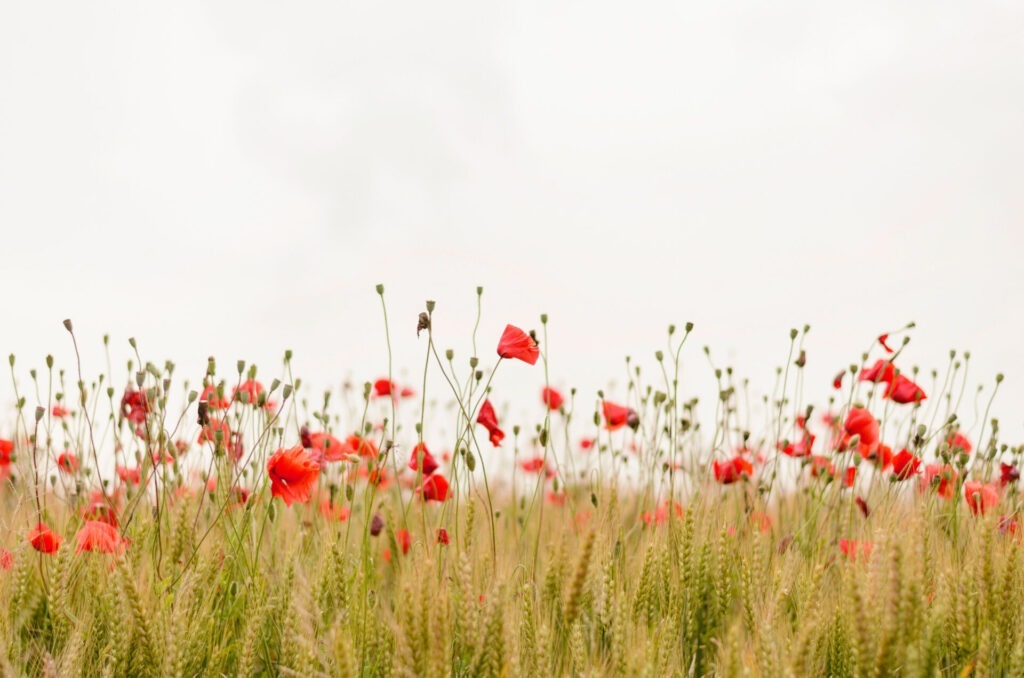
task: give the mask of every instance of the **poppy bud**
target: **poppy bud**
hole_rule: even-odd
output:
[[[375,513],[372,518],[370,526],[370,534],[375,537],[379,535],[383,529],[385,524],[383,519],[379,513]]]
[[[207,375],[211,376],[215,374],[215,365],[216,365],[214,357],[210,356],[208,358]]]
[[[383,284],[377,284],[376,287],[376,291],[378,295],[383,295],[384,293],[384,288]]]
[[[293,389],[292,385],[286,384],[283,388],[282,392],[282,396],[286,401],[290,396]],[[298,385],[298,380],[296,382]]]
[[[42,419],[45,413],[45,408],[41,407],[36,407],[35,416],[35,421],[38,422]]]
[[[790,336],[791,340],[794,340],[798,335],[798,331],[795,327],[790,330]]]
[[[270,522],[275,522],[276,518],[276,512],[277,514],[276,506],[272,501],[269,506],[267,516]]]
[[[476,461],[474,456],[471,451],[466,451],[465,457],[466,465],[470,472],[475,471]]]
[[[662,362],[663,358],[663,351],[659,350],[655,352],[656,361],[657,360],[658,362]]]
[[[668,326],[668,332],[669,336],[671,336],[675,333],[676,327],[673,323]]]
[[[794,364],[799,368],[803,368],[806,364],[806,351],[802,349],[800,353]]]
[[[454,353],[453,349],[449,348],[450,349],[446,349],[445,353],[446,359],[450,361],[453,359]]]
[[[68,319],[63,320],[63,324],[65,328],[68,332],[73,332],[72,320]]]
[[[540,321],[542,324],[546,324],[548,320],[548,316],[545,312],[540,315]]]
[[[637,430],[640,422],[638,414],[635,410],[630,409],[627,415],[626,423],[629,427],[635,431]]]
[[[469,364],[471,368],[475,370],[478,365],[478,358],[474,356],[469,359]]]
[[[12,354],[9,354],[9,364],[12,368],[15,364],[15,356],[12,352]]]
[[[692,322],[687,322],[685,325],[685,329],[686,333],[690,333],[693,329],[694,327],[694,323]]]

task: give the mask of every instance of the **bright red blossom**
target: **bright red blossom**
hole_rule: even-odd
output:
[[[267,462],[266,468],[272,484],[271,488],[272,496],[282,498],[288,507],[295,502],[307,502],[318,479],[320,466],[301,445],[286,449],[278,449]]]
[[[937,464],[927,464],[920,482],[920,486],[922,491],[935,488],[939,496],[947,500],[952,499],[955,489],[958,477],[957,471],[951,466],[947,464],[943,465]]]
[[[490,440],[493,446],[498,447],[505,436],[504,432],[499,427],[495,411],[489,400],[485,400],[479,411],[477,422],[485,427],[488,431]]]
[[[518,359],[531,365],[535,364],[539,357],[539,349],[535,340],[521,329],[512,325],[506,325],[497,347],[497,352],[500,357]]]
[[[968,481],[964,483],[964,494],[966,503],[974,515],[984,514],[999,503],[1000,499],[999,492],[995,485],[976,481]]]
[[[901,374],[897,374],[888,385],[883,396],[892,400],[897,403],[904,404],[921,402],[927,398],[925,393],[916,383],[905,377]]]
[[[63,472],[69,474],[73,474],[77,472],[80,466],[80,463],[76,455],[75,455],[69,451],[65,451],[58,456],[57,463],[58,468]]]
[[[114,554],[118,554],[124,551],[126,543],[115,527],[106,522],[94,521],[87,521],[78,532],[76,536],[77,543],[76,554],[86,551]]]
[[[445,477],[439,474],[434,474],[425,479],[420,488],[416,491],[422,496],[424,501],[434,501],[443,502],[447,500],[449,495],[449,484]]]
[[[901,480],[905,480],[918,473],[921,465],[921,460],[906,449],[901,449],[892,459],[892,466],[893,472],[897,479]]]
[[[562,406],[564,402],[564,398],[559,391],[551,387],[545,387],[543,388],[541,393],[542,401],[551,411],[558,411]]]
[[[55,533],[45,524],[40,522],[28,533],[27,538],[32,547],[41,553],[53,555],[59,549],[62,539],[59,535]]]
[[[637,414],[633,409],[613,403],[609,401],[602,401],[602,411],[605,421],[605,428],[610,431],[617,430],[627,425],[636,430],[639,424],[639,418]]]
[[[438,469],[438,464],[424,443],[420,442],[412,449],[408,466],[413,471],[421,470],[423,476],[428,476],[434,473]]]
[[[713,461],[713,473],[716,480],[720,483],[725,485],[734,483],[748,478],[753,475],[753,467],[751,463],[741,456],[737,455],[731,459],[720,463],[717,459]]]

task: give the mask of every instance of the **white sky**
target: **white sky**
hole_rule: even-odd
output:
[[[883,330],[918,321],[904,364],[943,368],[949,348],[973,350],[972,382],[1007,373],[996,409],[1015,443],[1024,430],[1024,363],[1021,359],[1024,221],[1024,4],[1005,2],[713,3],[362,3],[178,2],[165,4],[11,1],[0,4],[0,280],[5,288],[0,353],[18,353],[20,379],[49,352],[73,367],[62,318],[72,316],[85,350],[86,373],[101,370],[100,336],[110,331],[118,364],[128,357],[127,336],[136,336],[147,359],[171,358],[197,381],[208,354],[217,355],[226,372],[238,357],[276,368],[284,348],[295,349],[297,372],[316,385],[375,378],[387,368],[375,283],[388,287],[398,363],[417,375],[422,351],[411,330],[425,298],[436,299],[439,342],[467,358],[476,284],[485,286],[481,357],[489,360],[504,322],[535,327],[541,311],[551,316],[552,379],[588,394],[623,372],[621,358],[631,353],[651,367],[668,323],[696,322],[686,385],[703,394],[709,376],[700,345],[766,390],[786,353],[788,328],[809,322],[809,395],[826,397],[831,377]],[[533,408],[541,372],[516,365],[497,384]],[[0,401],[10,402],[10,384],[2,379]]]

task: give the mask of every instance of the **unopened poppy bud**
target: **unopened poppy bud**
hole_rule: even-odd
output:
[[[433,300],[427,300],[426,303],[426,308],[428,313],[432,313],[435,307],[435,303],[437,303]]]
[[[66,319],[62,321],[65,328],[68,332],[73,332],[73,327],[72,322],[70,319]]]
[[[793,327],[790,331],[790,336],[791,340],[794,340],[798,335],[799,334],[797,329]]]
[[[383,295],[384,293],[384,288],[383,284],[377,284],[375,289],[378,295]]]
[[[627,415],[626,422],[629,427],[635,431],[638,427],[640,422],[638,414],[635,410],[630,409]]]
[[[860,435],[855,433],[849,440],[847,447],[847,449],[853,449],[857,448],[860,442]]]
[[[145,379],[145,371],[140,371],[136,373],[136,383],[139,388],[143,386]]]
[[[469,364],[471,368],[471,369],[475,369],[478,365],[478,358],[474,356],[469,358]]]
[[[799,368],[803,368],[806,364],[806,351],[802,349],[799,355],[794,364]]]
[[[281,383],[279,379],[275,378],[271,383],[270,392],[274,392],[280,385]]]
[[[446,349],[445,354],[447,360],[451,361],[454,357],[454,353],[453,349],[449,348],[450,349]]]
[[[687,334],[691,332],[692,331],[694,327],[694,323],[690,321],[686,322],[684,327],[685,331]]]
[[[517,423],[516,425],[513,425],[513,432],[514,436],[518,436],[520,432],[520,427]]]
[[[245,364],[246,364],[244,360],[238,360],[236,363],[237,373],[240,375],[244,372],[245,368]]]
[[[482,380],[483,375],[483,371],[478,369],[475,373],[475,378],[478,382]]]
[[[351,502],[354,497],[354,488],[352,484],[346,484],[345,489],[345,496],[347,501]]]
[[[997,384],[1001,383],[1004,379],[1004,374],[1002,373],[997,373],[995,380]]]
[[[45,408],[38,406],[35,411],[35,421],[38,422],[42,419],[45,414]]]
[[[370,534],[375,537],[381,533],[385,525],[384,519],[382,517],[379,513],[375,513],[371,519],[370,530]]]
[[[286,384],[282,390],[282,395],[284,399],[288,399],[292,393],[293,389],[292,385]]]
[[[53,356],[51,355],[47,355],[46,358],[46,364],[48,369],[52,369],[54,362]]]
[[[214,357],[210,356],[208,358],[207,375],[211,376],[215,374],[216,364]]]
[[[15,354],[11,353],[13,354],[9,354],[9,366],[12,367],[15,365]]]
[[[269,521],[273,523],[276,519],[277,510],[275,505],[272,501],[268,508],[267,516]]]
[[[663,360],[663,351],[659,350],[655,352],[655,357],[658,362],[662,362]]]
[[[599,427],[601,419],[599,413],[595,411],[593,417],[594,425]]]
[[[37,370],[33,368],[29,370],[30,377],[32,380],[36,380],[37,376]]]
[[[540,321],[542,324],[546,324],[548,320],[548,316],[545,312],[540,315]]]
[[[668,332],[669,336],[671,336],[675,333],[676,327],[673,323],[668,326]]]
[[[476,293],[478,297],[482,295],[483,291],[483,287],[481,286],[477,286],[476,289]]]
[[[539,434],[539,442],[542,447],[546,446],[548,438],[548,433],[546,429],[542,429]]]
[[[112,387],[108,387],[106,391],[108,398],[112,398],[115,392],[114,388]]]
[[[475,471],[476,462],[475,457],[471,451],[466,451],[465,457],[466,465],[470,472]]]

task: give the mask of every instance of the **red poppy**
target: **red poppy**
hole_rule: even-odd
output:
[[[15,562],[13,554],[9,551],[5,549],[0,549],[0,570],[9,571],[14,568]]]
[[[416,394],[415,390],[408,386],[404,386],[400,389],[399,396],[402,398],[409,398],[415,396]]]
[[[843,379],[846,373],[844,370],[837,373],[833,380],[832,384],[834,389],[838,390],[842,388]]]
[[[120,465],[116,465],[115,468],[116,473],[123,482],[138,485],[140,482],[140,468],[130,468]]]
[[[229,492],[229,496],[233,495],[234,499],[234,506],[241,506],[246,504],[251,495],[251,491],[250,489],[238,486],[233,486]]]
[[[342,522],[346,521],[350,516],[350,507],[336,501],[334,502],[328,497],[323,497],[319,502],[319,510],[320,514],[331,520]]]
[[[879,441],[880,426],[873,415],[866,408],[853,407],[847,415],[844,425],[845,434],[842,441],[843,447],[848,446],[853,436],[859,436],[858,450],[864,458],[870,458]]]
[[[771,531],[774,524],[774,521],[771,515],[760,511],[752,511],[749,516],[750,523],[756,527],[761,532],[765,533]]]
[[[436,537],[437,543],[441,545],[446,546],[450,544],[450,536],[445,528],[438,528],[436,532]]]
[[[227,409],[230,404],[228,400],[219,395],[218,390],[213,384],[207,384],[204,388],[199,398],[200,402],[206,402],[208,407],[213,410],[218,410]]]
[[[741,456],[737,455],[731,459],[720,463],[717,459],[713,461],[713,473],[716,481],[724,485],[731,484],[748,478],[753,475],[753,467],[751,463]]]
[[[34,549],[40,552],[52,555],[58,550],[62,541],[61,536],[55,533],[44,523],[40,522],[28,533],[27,538]]]
[[[564,492],[547,491],[546,498],[548,503],[556,506],[560,506],[564,505],[566,500],[566,496]]]
[[[482,425],[488,430],[491,443],[495,447],[499,446],[505,435],[499,427],[495,411],[489,400],[485,400],[479,411],[477,422]]]
[[[899,404],[916,403],[925,400],[927,397],[925,393],[916,383],[905,377],[901,374],[897,374],[887,386],[883,396],[889,398]]]
[[[641,514],[641,520],[648,525],[661,525],[667,522],[670,516],[668,500],[664,500],[655,511],[646,511]],[[677,502],[673,502],[674,513],[677,518],[682,519],[684,515],[683,507]]]
[[[579,446],[581,450],[590,450],[594,446],[595,440],[589,437],[585,437],[579,440]]]
[[[5,461],[6,463],[10,463],[12,454],[14,449],[14,445],[13,441],[5,439],[0,439],[0,461]]]
[[[434,473],[438,469],[438,464],[424,443],[420,442],[412,449],[408,466],[413,471],[421,470],[423,476],[428,476]]]
[[[373,393],[374,397],[381,397],[390,396],[397,387],[395,383],[385,378],[380,378],[373,382]]]
[[[122,416],[129,421],[137,425],[144,422],[149,411],[148,403],[145,394],[141,391],[136,390],[129,386],[126,389],[122,397],[120,408]]]
[[[869,518],[870,512],[867,502],[860,496],[855,497],[855,503],[865,518]]]
[[[377,457],[379,453],[376,443],[370,439],[353,434],[347,437],[345,443],[354,453],[361,457],[373,459]]]
[[[602,401],[602,410],[605,421],[605,428],[610,431],[617,430],[627,425],[636,430],[639,424],[639,418],[637,414],[633,409],[607,401]]]
[[[531,459],[521,461],[520,466],[526,473],[537,473],[544,469],[545,463],[544,459],[538,456]]]
[[[839,548],[841,552],[848,556],[851,561],[857,560],[858,554],[865,560],[869,558],[874,546],[873,542],[867,541],[858,541],[842,539],[839,542]]]
[[[1020,477],[1020,472],[1018,468],[1012,464],[1002,463],[1000,465],[1000,485],[1003,487],[1016,482]]]
[[[260,396],[264,393],[265,389],[261,382],[253,379],[248,379],[232,389],[232,400],[239,400],[245,404],[258,405]],[[240,397],[241,394],[245,394],[245,398]]]
[[[217,419],[210,418],[207,424],[202,427],[198,439],[198,444],[202,445],[207,442],[217,444],[216,434],[218,430],[222,433],[221,445],[227,446],[230,442],[231,438],[231,432],[228,424],[224,421]]]
[[[395,533],[396,540],[403,554],[407,554],[411,547],[411,537],[407,529],[398,529]]]
[[[918,473],[922,462],[921,460],[906,449],[901,449],[892,459],[892,466],[895,477],[899,480],[905,480]]]
[[[859,374],[858,379],[860,382],[869,381],[875,383],[883,382],[890,383],[895,375],[895,366],[891,361],[880,359],[870,368],[862,369]]]
[[[512,358],[521,360],[531,365],[535,364],[539,357],[539,349],[535,340],[521,329],[511,325],[506,325],[497,347],[497,353],[502,358]]]
[[[973,447],[970,441],[959,431],[955,431],[948,436],[947,442],[954,453],[958,450],[969,455],[972,451]]]
[[[844,473],[843,480],[844,486],[848,488],[852,488],[855,483],[857,472],[857,466],[849,466]]]
[[[57,418],[62,418],[70,414],[70,410],[67,409],[60,405],[54,405],[51,411],[53,416]]]
[[[809,460],[809,464],[811,476],[816,478],[823,477],[830,480],[835,477],[836,473],[834,465],[828,458],[821,455],[812,455]]]
[[[984,514],[999,503],[1000,499],[999,492],[995,485],[976,481],[968,481],[964,483],[964,492],[965,500],[974,515]]]
[[[77,472],[80,466],[80,463],[76,455],[69,451],[65,451],[58,456],[57,463],[58,468],[63,472],[69,474],[73,474]]]
[[[449,484],[445,477],[439,474],[433,474],[424,480],[421,487],[416,491],[423,496],[424,501],[434,501],[443,502],[447,500],[449,495]]]
[[[926,464],[920,482],[920,486],[922,491],[930,489],[934,487],[937,491],[938,495],[947,500],[952,499],[955,489],[958,477],[957,471],[951,466],[947,464],[943,465],[937,464]]]
[[[282,498],[288,507],[294,502],[307,502],[318,479],[320,466],[301,445],[286,449],[278,449],[267,462],[266,468],[271,481],[272,496]]]
[[[1000,517],[997,523],[998,528],[1002,534],[1015,537],[1019,536],[1021,529],[1020,522],[1013,517],[1004,515]]]
[[[94,521],[87,521],[76,535],[77,544],[76,555],[86,551],[113,554],[118,554],[124,551],[126,544],[115,527],[106,522]]]
[[[547,386],[542,389],[542,402],[552,411],[558,411],[562,406],[564,402],[564,398],[558,390]]]
[[[316,456],[320,458],[321,463],[345,460],[349,454],[353,454],[355,452],[347,445],[333,436],[323,432],[308,434],[309,443],[308,447],[316,451]]]

